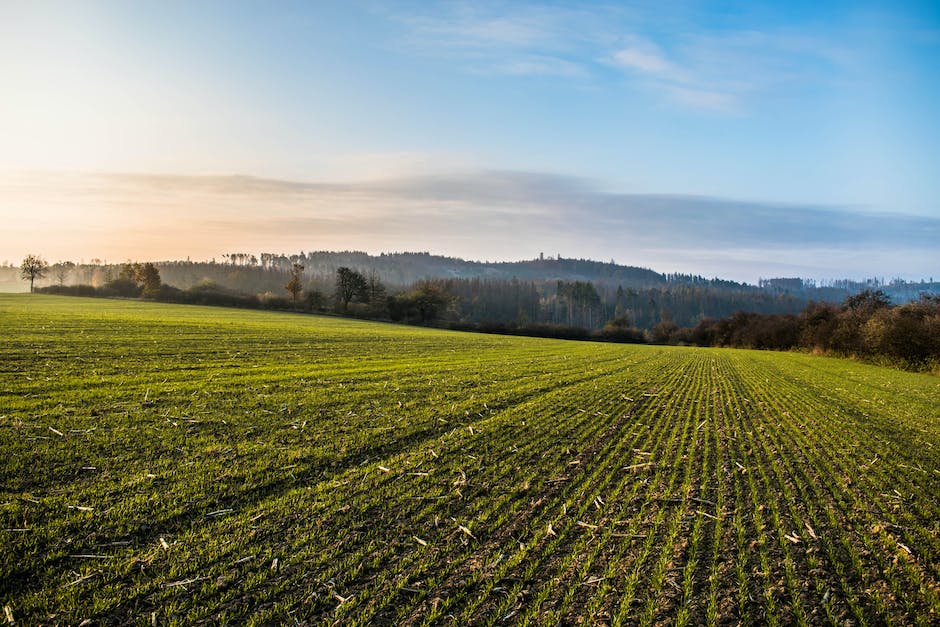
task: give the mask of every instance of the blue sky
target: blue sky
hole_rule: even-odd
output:
[[[0,234],[0,258],[15,260],[31,251],[53,258],[155,259],[218,256],[230,250],[415,249],[476,258],[526,258],[543,251],[750,280],[781,273],[814,276],[940,276],[940,259],[931,238],[940,232],[940,123],[940,4],[928,2],[690,2],[582,3],[576,2],[339,2],[9,2],[0,7],[0,71],[5,87],[0,116],[0,216],[11,222],[26,209],[36,217]],[[270,182],[259,187],[229,174]]]

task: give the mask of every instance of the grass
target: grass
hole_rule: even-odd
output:
[[[610,623],[935,624],[940,618],[940,379],[810,355],[714,349],[614,345],[466,334],[311,316],[30,295],[0,295],[0,602],[19,623],[262,624]]]

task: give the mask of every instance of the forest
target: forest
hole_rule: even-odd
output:
[[[940,358],[940,291],[934,283],[833,282],[822,287],[799,279],[767,279],[757,286],[687,275],[660,275],[648,270],[581,260],[545,259],[489,266],[411,253],[373,257],[360,253],[316,253],[291,257],[227,254],[223,263],[182,262],[106,264],[48,264],[33,255],[23,262],[23,278],[53,281],[36,289],[47,293],[148,299],[166,302],[323,313],[493,333],[620,342],[738,347],[780,350],[796,349],[885,360],[908,369],[933,369]],[[472,274],[467,267],[483,276],[424,277],[402,284],[435,264],[439,268],[449,262],[453,274]],[[534,274],[541,267],[541,279],[501,276],[507,265]],[[379,259],[381,263],[351,267],[335,263]],[[31,275],[26,270],[29,260],[39,265]],[[908,296],[894,303],[889,291]],[[909,299],[917,286],[922,288],[916,300]]]
[[[245,306],[292,307],[298,304],[285,287],[297,265],[303,267],[296,280],[308,309],[334,309],[335,273],[345,267],[367,278],[373,287],[381,284],[383,295],[402,295],[430,283],[453,297],[446,317],[449,322],[508,325],[550,324],[600,330],[612,319],[629,319],[630,325],[648,331],[663,322],[691,328],[706,319],[721,319],[739,311],[764,314],[797,314],[811,302],[841,303],[845,299],[866,289],[882,290],[895,304],[917,300],[922,293],[940,294],[940,282],[909,282],[874,278],[864,281],[833,280],[820,282],[796,278],[761,279],[757,285],[687,274],[662,274],[649,269],[606,262],[539,255],[536,259],[512,262],[477,262],[422,253],[380,253],[318,251],[288,255],[271,253],[226,253],[220,261],[154,261],[163,284],[191,294],[174,297],[202,300],[245,300]],[[94,259],[87,263],[58,262],[50,265],[36,285],[57,289],[66,286],[89,285],[101,290],[120,277],[126,265]],[[385,305],[374,302],[367,306],[363,298],[348,298],[341,309],[345,313],[376,315]],[[18,267],[0,267],[0,284],[16,285]]]

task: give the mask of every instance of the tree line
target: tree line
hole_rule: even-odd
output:
[[[894,306],[883,291],[868,289],[847,298],[839,305],[811,302],[797,315],[784,314],[766,315],[741,311],[722,319],[705,319],[692,328],[682,328],[664,323],[656,326],[650,333],[651,341],[662,343],[781,350],[801,349],[813,352],[888,361],[909,369],[936,369],[940,363],[940,296],[923,294],[919,300]]]
[[[783,293],[771,293],[749,286],[718,281],[670,278],[672,282],[643,287],[629,282],[624,284],[578,279],[535,279],[479,277],[426,277],[404,284],[389,282],[378,268],[340,265],[327,274],[315,254],[290,256],[295,260],[285,264],[263,255],[264,263],[240,262],[245,256],[230,252],[227,263],[187,262],[156,262],[164,286],[162,299],[233,302],[241,299],[243,306],[261,306],[275,308],[304,308],[311,311],[333,310],[339,293],[339,313],[367,314],[373,317],[411,316],[401,313],[402,307],[388,311],[383,295],[402,295],[417,290],[428,293],[428,285],[453,297],[453,307],[445,307],[450,322],[509,325],[546,324],[600,330],[611,318],[627,316],[633,325],[648,330],[665,318],[685,327],[695,324],[704,317],[722,317],[740,309],[765,313],[796,313],[808,300]],[[88,285],[109,295],[136,296],[135,289],[126,282],[125,264],[104,264],[95,260],[87,264],[60,262],[47,268],[55,290],[65,288],[89,291]],[[364,277],[370,293],[368,308],[360,306],[367,301],[345,287],[337,290],[336,275],[342,270]],[[582,262],[570,259],[571,268],[581,268]],[[421,258],[418,254],[396,256]],[[561,260],[567,268],[570,260]],[[313,257],[314,267],[307,265]]]
[[[812,301],[802,302],[787,293],[749,292],[706,284],[638,289],[597,285],[589,281],[533,281],[472,278],[424,279],[404,288],[388,288],[376,271],[364,272],[344,265],[336,269],[328,285],[321,278],[311,280],[303,263],[294,260],[288,269],[263,268],[280,279],[281,292],[245,293],[205,279],[182,289],[165,283],[160,276],[165,267],[150,262],[121,264],[102,284],[65,284],[63,274],[76,270],[76,265],[50,264],[31,254],[21,264],[21,276],[37,291],[62,294],[152,299],[167,302],[325,313],[476,331],[574,339],[810,351],[891,360],[907,368],[925,368],[940,361],[940,296],[925,294],[917,301],[894,305],[883,290],[866,289],[837,303]],[[52,272],[57,272],[55,285],[35,288],[35,282]]]
[[[257,295],[265,301],[284,296],[283,286],[296,265],[302,266],[298,288],[332,295],[337,269],[345,267],[381,282],[390,294],[405,292],[424,280],[452,281],[446,289],[460,297],[460,319],[476,322],[496,322],[506,324],[546,323],[584,326],[598,330],[613,316],[625,313],[637,327],[648,330],[666,318],[680,326],[693,326],[706,317],[721,318],[740,310],[767,313],[797,313],[810,301],[837,303],[864,289],[882,289],[896,302],[915,301],[921,292],[940,294],[940,283],[874,279],[858,282],[840,280],[817,282],[795,278],[762,279],[759,286],[687,274],[660,274],[648,269],[596,261],[547,256],[519,262],[476,262],[424,253],[386,253],[375,255],[354,251],[319,251],[287,255],[271,253],[226,253],[220,261],[155,261],[165,283],[184,290],[205,284],[214,284],[231,291]],[[50,278],[37,284],[89,284],[99,288],[115,278],[123,266],[93,259],[88,263],[59,262],[49,267]],[[14,269],[0,264],[0,281],[16,280],[6,272]],[[599,302],[595,301],[591,291],[598,293]]]

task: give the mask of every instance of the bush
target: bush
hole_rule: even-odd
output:
[[[259,308],[260,304],[258,297],[244,294],[228,289],[211,282],[206,281],[183,291],[178,295],[181,303],[202,305]]]
[[[42,293],[73,296],[92,297],[100,296],[96,288],[90,285],[80,284],[82,285],[56,285],[34,289],[37,292]]]
[[[321,311],[325,309],[327,304],[327,300],[321,292],[314,289],[308,289],[304,292],[303,303],[303,307],[308,311]]]
[[[651,341],[658,344],[667,344],[674,341],[680,329],[678,325],[671,321],[664,320],[657,324],[651,331]]]
[[[275,296],[268,294],[266,294],[257,299],[260,305],[260,308],[267,310],[289,310],[296,309],[297,305],[292,300],[285,297]]]
[[[632,326],[629,319],[625,317],[612,318],[599,332],[595,333],[595,337],[607,341],[626,343],[646,343],[646,334],[641,330]]]
[[[103,287],[98,289],[101,296],[114,296],[132,298],[140,297],[143,289],[136,281],[128,278],[119,278],[108,281]]]
[[[931,357],[936,358],[940,357],[940,307],[932,304],[927,300],[889,309],[878,309],[865,324],[861,333],[869,353],[881,354],[913,364],[925,364]]]

